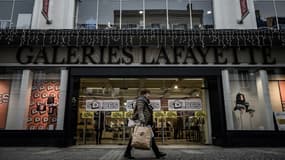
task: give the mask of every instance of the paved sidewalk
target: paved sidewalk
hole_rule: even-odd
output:
[[[123,153],[126,146],[108,145],[99,146],[93,145],[87,146],[74,146],[65,148],[47,147],[0,147],[0,160],[124,160]],[[167,156],[162,159],[171,160],[238,160],[236,159],[245,160],[285,160],[285,148],[225,148],[213,146],[181,146],[171,145],[169,146],[159,146],[160,150],[167,153]],[[138,150],[133,150],[133,156],[138,160],[148,160],[155,159],[154,155],[152,151]]]

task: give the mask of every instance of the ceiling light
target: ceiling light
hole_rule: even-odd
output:
[[[141,10],[140,9],[139,14],[143,14],[143,11]]]
[[[178,85],[176,85],[175,84],[174,89],[178,89]]]

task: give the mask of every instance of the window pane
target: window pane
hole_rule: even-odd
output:
[[[34,0],[23,0],[19,1],[15,1],[14,11],[13,15],[12,26],[14,29],[15,27],[19,29],[29,29],[31,24],[31,20],[33,11],[34,4]]]
[[[273,130],[274,128],[272,114],[272,110],[269,102],[271,97],[266,97],[268,92],[267,91],[267,86],[264,86],[266,80],[265,76],[264,71],[259,71],[233,70],[229,72],[229,84],[230,96],[224,96],[230,99],[226,99],[227,103],[227,117],[233,117],[227,120],[228,126],[229,127],[231,122],[233,128],[227,128],[230,130]]]
[[[115,13],[118,13],[120,10],[120,0],[99,0],[99,4],[98,27],[100,29],[114,28],[118,28],[119,24],[115,22]]]
[[[2,68],[1,67],[0,78],[0,130],[3,129],[13,129],[18,128],[20,122],[24,120],[17,117],[22,117],[18,114],[22,108],[19,108],[18,99],[19,101],[20,95],[20,91],[22,72],[20,71],[7,70]],[[22,127],[22,125],[19,126]]]
[[[280,29],[285,29],[285,9],[284,11],[285,7],[285,1],[283,0],[282,1],[280,0],[275,2],[276,4],[278,19],[278,21]]]
[[[60,84],[60,75],[59,71],[49,70],[45,70],[43,71],[35,71],[33,72],[33,76],[31,92],[30,101],[27,124],[27,129],[34,130],[55,130],[57,124],[58,116],[64,116],[62,115],[58,115]]]
[[[82,1],[78,1],[78,15],[77,26],[79,29],[82,28],[94,29],[96,28],[97,16],[97,0],[86,0]]]
[[[143,28],[143,0],[122,0],[122,28]],[[116,13],[115,16],[115,22],[118,23],[119,23],[119,13]]]
[[[11,16],[12,8],[13,3],[12,0],[0,0],[0,29],[2,29],[9,28]]]
[[[192,13],[191,11],[192,16],[192,20],[193,28],[196,29],[213,28],[214,28],[213,13],[212,0],[191,0],[192,2],[192,7],[189,6],[189,8],[192,8]]]
[[[272,107],[273,112],[285,112],[285,74],[277,70],[273,70],[275,71],[271,71],[268,76],[269,82],[269,90]]]
[[[145,21],[146,29],[152,28],[155,29],[167,29],[167,25],[166,10],[166,1],[164,0],[145,0]]]
[[[267,28],[272,28],[275,24],[276,26],[276,22],[275,15],[276,17],[274,10],[273,1],[257,0],[255,0],[254,3],[256,18],[257,23],[257,27],[260,28],[266,27]]]
[[[169,19],[170,29],[183,29],[181,30],[189,29],[190,27],[190,19],[189,4],[189,0],[168,0],[168,13]]]
[[[284,123],[285,111],[285,75],[283,71],[276,69],[275,70],[269,71],[268,72],[269,87],[269,91],[270,99],[272,107],[272,111],[274,112],[274,120],[276,125],[276,129],[280,131],[284,131],[285,129]]]

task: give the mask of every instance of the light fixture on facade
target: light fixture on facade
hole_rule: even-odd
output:
[[[212,12],[213,11],[209,10],[208,9],[207,14],[212,14]]]
[[[140,9],[139,14],[143,14],[143,11],[141,10]]]

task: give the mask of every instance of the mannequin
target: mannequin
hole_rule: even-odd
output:
[[[234,109],[234,111],[243,109],[247,112],[252,113],[256,110],[252,109],[249,108],[249,104],[250,103],[246,102],[245,95],[239,92],[238,94],[237,92],[236,99],[236,105]]]
[[[245,113],[249,113],[251,118],[253,117],[253,112],[254,114],[255,110],[249,108],[249,104],[250,103],[246,102],[245,96],[244,94],[239,92],[240,93],[237,93],[236,97],[236,101],[234,109],[234,112],[239,115],[235,115],[239,117],[237,117],[238,123],[238,128],[235,129],[244,129],[243,118],[244,117],[243,114]]]

